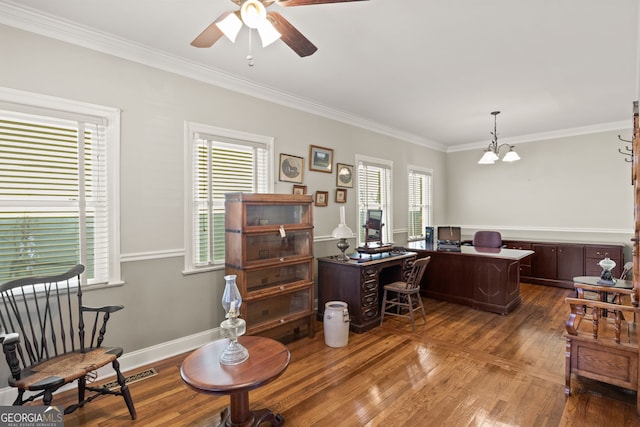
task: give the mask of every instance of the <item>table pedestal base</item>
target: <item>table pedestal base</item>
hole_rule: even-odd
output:
[[[256,427],[265,422],[269,422],[274,427],[280,427],[284,425],[284,419],[281,414],[274,414],[270,409],[261,409],[253,411],[249,410],[249,403],[248,392],[241,392],[239,393],[234,393],[230,395],[230,406],[224,409],[221,414],[221,422],[218,427]]]

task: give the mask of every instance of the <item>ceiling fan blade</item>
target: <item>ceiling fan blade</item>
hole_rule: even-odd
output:
[[[277,0],[276,3],[281,6],[285,7],[298,6],[334,3],[346,2],[359,1],[369,1],[367,0]]]
[[[231,11],[227,11],[220,16],[213,22],[199,35],[191,42],[192,46],[200,48],[208,48],[210,47],[221,38],[224,34],[219,28],[216,24],[221,21],[225,18],[230,14],[235,12]]]
[[[285,43],[295,52],[301,57],[303,57],[311,55],[317,51],[317,47],[301,33],[288,21],[281,15],[276,12],[269,12],[266,17],[281,35],[281,40]]]

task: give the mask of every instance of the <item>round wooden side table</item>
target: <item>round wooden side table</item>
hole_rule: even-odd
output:
[[[205,345],[187,356],[181,366],[181,376],[184,382],[198,392],[216,395],[230,395],[230,406],[222,412],[220,426],[233,427],[240,427],[257,426],[264,422],[269,422],[274,426],[280,426],[284,424],[284,418],[279,414],[274,414],[270,409],[262,409],[254,411],[249,410],[249,391],[260,387],[272,381],[281,375],[286,369],[290,360],[290,354],[287,348],[279,342],[272,339],[254,336],[242,336],[237,340],[249,350],[249,360],[237,365],[221,365],[219,361],[220,355],[228,343],[227,339],[218,340]]]

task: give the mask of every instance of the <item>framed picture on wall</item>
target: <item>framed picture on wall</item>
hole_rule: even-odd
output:
[[[303,195],[307,194],[307,186],[305,185],[295,185],[294,183],[293,187],[292,194],[299,195]]]
[[[280,153],[279,170],[279,181],[292,182],[301,184],[303,181],[304,159],[301,157]]]
[[[315,205],[320,207],[327,206],[328,206],[328,192],[326,191],[316,191],[315,196]]]
[[[335,200],[336,203],[346,203],[347,194],[347,190],[345,189],[336,189]]]
[[[332,173],[333,153],[333,149],[321,147],[310,145],[310,149],[309,170],[328,173]]]
[[[339,187],[353,188],[353,165],[344,164],[340,163],[336,163],[336,170],[337,173],[336,178],[336,185]]]

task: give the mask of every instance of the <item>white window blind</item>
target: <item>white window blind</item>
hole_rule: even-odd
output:
[[[78,263],[86,265],[86,277],[92,284],[109,282],[110,250],[109,209],[107,195],[107,154],[106,121],[97,117],[91,120],[84,116],[61,112],[39,108],[37,114],[0,109],[0,282],[24,276],[58,274]]]
[[[392,205],[391,186],[392,164],[382,160],[367,158],[357,158],[358,207],[359,214],[358,217],[358,245],[363,245],[365,241],[364,230],[363,226],[366,222],[367,209],[381,209],[383,214],[382,219],[384,226],[382,230],[382,237],[383,243],[388,243],[392,242],[393,227],[392,226]]]
[[[197,132],[193,133],[192,200],[191,226],[192,236],[190,263],[186,269],[199,269],[225,263],[225,232],[224,223],[225,211],[224,207],[225,193],[240,192],[265,193],[269,191],[270,167],[270,145],[266,143]]]
[[[432,172],[410,167],[408,173],[408,193],[409,201],[408,212],[409,216],[408,221],[408,240],[419,240],[425,238],[425,227],[431,225]]]

